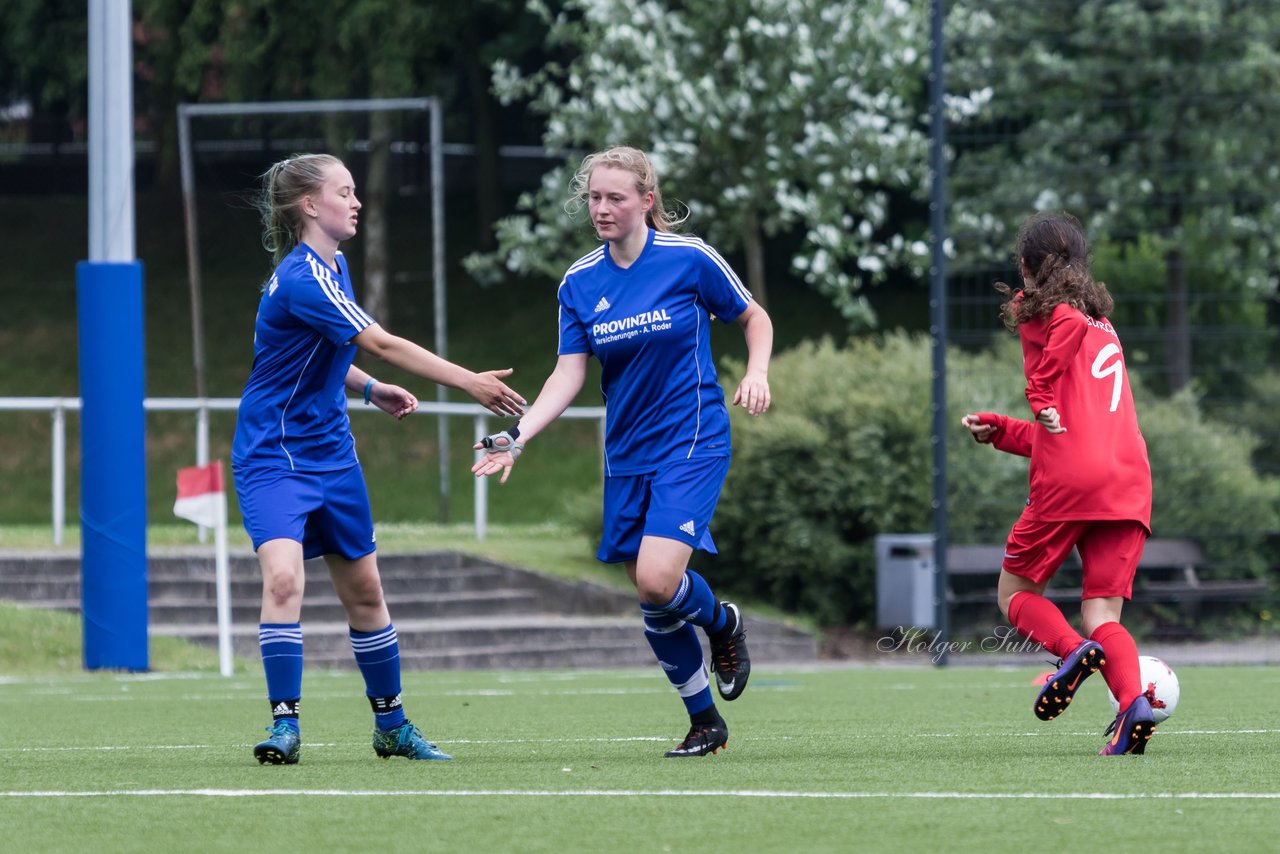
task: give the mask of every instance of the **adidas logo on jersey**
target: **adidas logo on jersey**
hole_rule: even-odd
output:
[[[679,526],[679,531],[680,530],[690,536],[694,536],[696,532],[695,525],[693,520],[690,520]]]
[[[606,297],[602,297],[596,305],[594,309],[595,314],[609,309],[611,306]]]

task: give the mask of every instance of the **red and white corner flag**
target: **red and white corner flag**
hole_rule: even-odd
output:
[[[231,635],[231,607],[229,587],[229,562],[227,544],[227,511],[222,462],[218,460],[205,465],[179,469],[177,473],[177,496],[174,506],[174,515],[213,529],[215,533],[215,580],[220,666],[222,676],[232,676],[234,668]]]
[[[173,510],[175,515],[209,528],[216,528],[225,500],[225,493],[222,463],[219,459],[206,465],[179,469],[177,473],[177,496]]]

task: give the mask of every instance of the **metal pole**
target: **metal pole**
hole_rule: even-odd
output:
[[[133,112],[131,4],[91,0],[89,11],[90,71],[88,75],[89,95],[89,259],[95,262],[131,262],[135,261]]]
[[[63,544],[65,523],[65,497],[66,463],[65,445],[66,441],[65,410],[60,403],[54,407],[52,414],[53,439],[52,444],[52,481],[53,543],[59,545]]]
[[[209,410],[205,399],[200,397],[196,415],[196,465],[201,466],[207,465],[209,460]],[[208,531],[204,525],[197,525],[198,542],[202,544],[206,542]]]
[[[475,477],[475,490],[473,500],[475,533],[477,541],[483,540],[487,534],[487,495],[488,477]],[[487,415],[480,414],[475,417],[473,434],[475,443],[479,443],[488,433]],[[484,456],[484,451],[477,451],[475,456],[477,460]]]
[[[195,377],[195,397],[202,398],[206,396],[205,379],[205,354],[202,312],[202,289],[194,176],[193,155],[190,137],[190,116],[189,105],[179,104],[178,109],[178,124],[181,182],[186,233],[186,245],[191,311],[193,362]]]
[[[223,677],[233,676],[234,669],[232,643],[231,612],[231,601],[229,587],[229,563],[227,539],[227,501],[225,488],[218,494],[215,527],[215,584],[220,672]]]
[[[78,361],[82,403],[81,438],[81,615],[85,669],[148,670],[146,469],[144,399],[145,336],[142,264],[135,259],[132,14],[129,0],[92,0],[88,3],[89,159],[89,260],[77,264]]]
[[[431,99],[431,108],[429,113],[430,131],[430,160],[432,195],[432,271],[434,291],[435,354],[447,360],[447,310],[445,269],[443,136],[441,109],[438,99]],[[441,523],[449,522],[450,477],[449,466],[450,449],[448,419],[442,414],[438,420],[439,474],[440,503],[439,518]],[[447,402],[447,391],[444,386],[437,385],[437,402]]]
[[[935,582],[934,597],[939,655],[936,663],[943,667],[948,663],[949,621],[947,594],[947,456],[946,451],[947,417],[946,347],[948,339],[946,277],[946,149],[944,95],[944,23],[945,15],[944,0],[930,0],[930,32],[931,68],[929,77],[931,194],[930,209],[931,259],[930,278],[930,332],[932,359],[932,418],[931,435],[933,466],[933,514]]]

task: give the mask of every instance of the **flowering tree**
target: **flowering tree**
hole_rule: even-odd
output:
[[[1045,0],[1030,4],[1005,0],[963,0],[948,15],[948,88],[977,93],[955,111],[952,224],[961,263],[1007,257],[1018,219],[1035,209],[1066,208],[1078,214],[1103,247],[1100,260],[1124,260],[1121,291],[1131,296],[1151,279],[1164,311],[1151,321],[1167,329],[1163,350],[1168,387],[1177,391],[1207,367],[1214,345],[1197,342],[1197,358],[1193,361],[1191,323],[1215,328],[1214,337],[1232,344],[1230,361],[1242,361],[1241,337],[1266,326],[1266,303],[1276,295],[1280,226],[1280,105],[1274,93],[1280,77],[1280,6],[1261,0],[1183,0],[1174,4],[1135,0]],[[1266,358],[1264,338],[1253,335],[1260,343],[1245,361]]]
[[[708,0],[691,4],[646,0],[565,0],[558,12],[534,3],[548,23],[548,50],[574,58],[525,74],[503,61],[495,65],[494,88],[505,101],[527,100],[531,110],[546,116],[545,146],[578,153],[544,176],[540,189],[521,198],[518,213],[497,223],[498,251],[468,259],[468,268],[483,281],[510,272],[560,276],[568,262],[596,241],[583,215],[573,218],[563,211],[570,177],[583,151],[626,143],[647,150],[655,160],[668,204],[679,199],[691,212],[689,227],[723,250],[743,252],[748,286],[759,299],[765,295],[765,238],[789,232],[802,237],[790,260],[793,271],[825,294],[855,326],[874,321],[860,287],[883,277],[890,266],[906,266],[918,273],[927,255],[922,226],[905,235],[889,214],[892,197],[922,197],[926,188],[928,138],[922,114],[928,30],[924,0],[870,0],[853,6],[817,0]]]

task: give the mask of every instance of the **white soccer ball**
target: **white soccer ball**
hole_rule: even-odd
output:
[[[1143,690],[1150,702],[1156,724],[1160,724],[1169,718],[1175,710],[1180,696],[1180,686],[1177,676],[1165,662],[1153,656],[1139,656],[1140,676]],[[1108,690],[1110,702],[1117,715],[1120,711],[1118,699]]]

